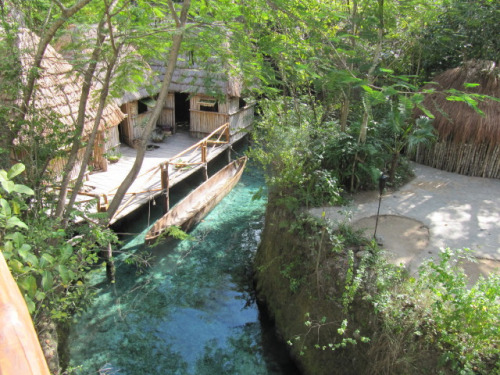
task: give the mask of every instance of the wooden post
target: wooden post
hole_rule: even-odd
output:
[[[108,282],[113,283],[115,283],[115,268],[114,261],[112,257],[112,248],[111,243],[108,243],[108,246],[107,251],[104,252],[104,256],[106,261],[106,270],[107,278]]]
[[[208,163],[205,163],[204,166],[204,175],[205,181],[208,180]]]
[[[227,143],[231,142],[230,141],[230,128],[229,123],[228,123],[224,131],[224,132],[226,139]]]
[[[109,204],[107,196],[105,193],[104,193],[97,196],[97,200],[98,204],[97,209],[98,207],[98,212],[106,212],[108,208]],[[103,204],[101,204],[101,195],[103,198]]]
[[[164,210],[164,214],[165,213],[169,211],[169,174],[168,172],[169,164],[170,163],[166,162],[161,164],[161,182],[162,188],[165,192]]]
[[[227,158],[228,164],[230,164],[232,160],[231,154],[231,150],[232,150],[230,146],[229,146],[226,151],[227,153]]]
[[[202,144],[201,151],[201,162],[203,163],[207,163],[207,143],[205,140]]]

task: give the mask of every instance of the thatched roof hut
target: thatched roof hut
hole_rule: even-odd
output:
[[[216,67],[221,64],[214,62],[212,66],[218,71],[210,71],[210,64],[205,64],[202,66],[195,62],[188,56],[183,56],[178,59],[169,89],[172,92],[181,92],[193,94],[202,94],[210,96],[215,96],[226,95],[234,97],[240,97],[242,90],[242,81],[239,77],[222,72]],[[166,67],[164,63],[154,62],[151,65],[152,69],[159,74],[160,80],[162,80],[166,71]]]
[[[83,78],[75,72],[73,67],[50,44],[46,49],[37,81],[33,104],[38,111],[49,112],[57,116],[59,121],[68,126],[68,130],[74,129],[75,121],[77,117]],[[26,80],[29,69],[33,66],[33,56],[39,42],[39,36],[26,29],[21,29],[18,36],[19,40],[20,61],[23,75],[22,79]],[[105,108],[99,124],[101,131],[118,125],[123,120],[124,115],[116,104],[108,104]],[[89,134],[93,127],[97,110],[97,106],[91,95],[87,107],[84,128],[85,135]],[[92,87],[90,92],[95,92],[97,87]]]
[[[500,103],[490,99],[478,102],[477,108],[485,114],[482,115],[466,102],[446,99],[451,95],[444,90],[454,90],[500,98],[500,70],[494,62],[482,61],[470,61],[462,66],[448,70],[433,79],[434,83],[426,84],[423,89],[435,88],[436,92],[428,95],[423,103],[426,108],[432,112],[435,117],[433,124],[438,133],[438,142],[432,147],[420,148],[414,157],[417,162],[448,171],[474,176],[500,178]],[[466,87],[465,83],[478,83],[477,87]],[[417,115],[423,115],[420,111]]]
[[[44,54],[38,74],[31,102],[33,113],[40,117],[46,117],[47,121],[41,131],[42,135],[48,140],[54,130],[53,122],[58,121],[63,127],[65,131],[70,132],[75,129],[83,83],[83,78],[68,61],[49,44]],[[99,120],[97,139],[94,146],[92,163],[94,168],[106,170],[107,166],[106,153],[119,148],[118,126],[125,116],[115,103],[108,103],[105,108]],[[40,38],[34,33],[29,30],[22,28],[17,35],[17,45],[19,56],[21,82],[26,84],[28,75],[34,64],[34,57]],[[97,114],[99,86],[93,83],[85,113],[83,137],[88,137],[93,129]],[[49,169],[57,176],[64,169],[65,157],[56,157],[50,161]],[[71,177],[76,177],[85,148],[81,148],[78,155],[78,162],[71,173]],[[19,145],[23,145],[25,141],[25,136],[21,134],[15,141]],[[16,150],[16,158],[23,159],[26,150]],[[20,100],[20,95],[16,100]]]

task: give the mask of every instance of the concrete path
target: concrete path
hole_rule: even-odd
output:
[[[474,256],[486,263],[489,270],[500,266],[500,180],[464,176],[417,164],[412,164],[416,177],[397,191],[383,193],[380,215],[395,215],[417,220],[429,229],[429,239],[424,251],[413,260],[412,269],[426,257],[438,254],[441,248],[469,248],[474,251]],[[329,207],[315,208],[310,211],[318,217],[324,211],[327,219],[334,223],[349,220],[353,223],[361,219],[376,215],[378,204],[378,192],[366,192],[355,195],[353,203],[346,207]]]

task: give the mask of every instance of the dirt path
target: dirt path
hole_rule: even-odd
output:
[[[416,178],[397,191],[384,193],[381,204],[377,235],[382,237],[383,246],[390,254],[391,261],[405,264],[411,272],[415,271],[424,259],[430,256],[436,256],[442,248],[448,247],[454,249],[469,247],[478,260],[477,264],[468,264],[464,267],[473,280],[500,268],[500,180],[464,176],[435,169],[417,164],[413,164]],[[320,217],[324,211],[327,218],[334,225],[348,220],[355,228],[365,229],[367,236],[373,237],[378,203],[378,192],[364,192],[355,196],[351,205],[344,207],[324,207],[311,209],[311,213]]]

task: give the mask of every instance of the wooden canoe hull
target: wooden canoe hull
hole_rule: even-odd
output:
[[[198,187],[189,194],[162,217],[158,219],[146,235],[146,243],[150,244],[155,240],[170,226],[177,226],[185,231],[189,231],[192,227],[198,223],[233,189],[240,179],[246,165],[247,157],[243,157],[234,161],[219,171]]]

